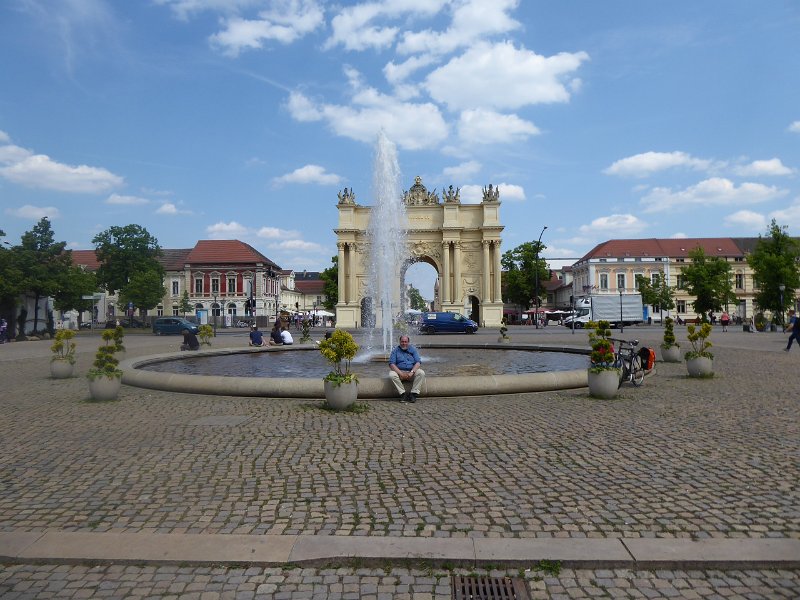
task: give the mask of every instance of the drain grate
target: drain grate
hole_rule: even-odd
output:
[[[530,596],[524,580],[519,578],[478,576],[479,577],[452,575],[452,599],[457,600],[530,600]]]

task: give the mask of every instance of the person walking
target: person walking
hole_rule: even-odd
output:
[[[393,349],[389,360],[390,378],[400,397],[400,402],[416,402],[425,379],[425,374],[421,367],[421,359],[417,350],[414,346],[410,345],[410,341],[408,335],[401,335],[399,339],[399,345]],[[412,380],[412,386],[410,392],[406,392],[402,382]]]
[[[730,317],[728,313],[724,311],[721,316],[720,321],[722,326],[722,330],[723,332],[727,332],[727,328],[730,321]]]
[[[787,345],[785,349],[786,352],[789,352],[794,341],[796,339],[800,346],[800,325],[794,309],[790,309],[789,312],[789,322],[786,328],[787,330],[791,330]]]

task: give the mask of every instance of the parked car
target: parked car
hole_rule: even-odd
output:
[[[163,317],[155,319],[152,326],[153,333],[157,335],[168,334],[182,334],[184,330],[188,330],[196,334],[199,332],[198,326],[184,318],[172,316],[174,317]]]
[[[125,319],[120,319],[119,322],[120,325],[125,328],[143,328],[147,326],[144,323],[134,318],[127,318]],[[105,327],[107,329],[114,329],[116,326],[116,320],[113,319],[106,322]]]
[[[475,333],[478,328],[478,324],[460,314],[451,312],[429,312],[421,314],[420,328],[420,332],[424,334],[464,332],[465,333]]]

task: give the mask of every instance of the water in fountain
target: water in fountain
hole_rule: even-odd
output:
[[[393,323],[393,314],[401,309],[399,271],[408,256],[406,237],[407,221],[400,183],[401,177],[395,145],[381,131],[378,136],[373,171],[373,185],[374,201],[367,233],[370,244],[369,263],[370,267],[367,288],[367,296],[371,299],[373,313],[378,313],[384,354],[388,352],[394,338]],[[371,338],[368,346],[373,346]]]

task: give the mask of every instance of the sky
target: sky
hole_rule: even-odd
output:
[[[765,233],[772,219],[800,236],[800,1],[674,0],[667,2],[572,0],[390,0],[330,2],[315,0],[4,0],[0,5],[0,228],[12,246],[45,215],[51,220],[56,238],[74,249],[93,249],[92,237],[111,226],[142,225],[166,248],[191,248],[198,239],[241,239],[286,269],[317,271],[329,267],[336,252],[337,191],[352,187],[359,204],[371,205],[374,147],[380,130],[397,146],[404,190],[420,175],[428,190],[459,187],[463,203],[479,202],[484,185],[500,186],[503,251],[542,236],[544,255],[554,266],[575,261],[603,240],[623,238],[756,236]],[[431,299],[433,268],[421,265],[410,278]]]

